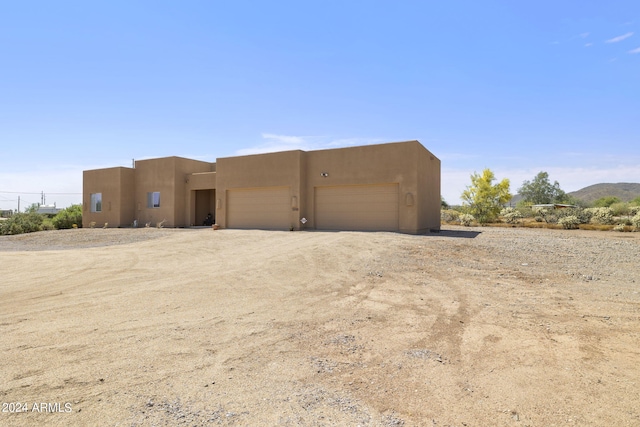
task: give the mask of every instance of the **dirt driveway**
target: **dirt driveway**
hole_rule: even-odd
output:
[[[640,418],[640,233],[626,233],[496,228],[448,228],[442,233],[419,237],[392,233],[243,231],[239,230],[71,230],[0,238],[0,426],[58,425],[151,426],[251,425],[296,426],[366,425],[373,426],[639,426]]]

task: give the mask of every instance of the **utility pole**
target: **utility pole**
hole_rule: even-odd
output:
[[[41,191],[41,205],[42,205],[46,204],[44,202],[44,193],[45,192]]]
[[[18,205],[17,212],[20,213],[20,196],[18,196]]]

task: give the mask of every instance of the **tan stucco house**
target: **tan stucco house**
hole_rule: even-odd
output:
[[[209,213],[220,228],[292,229],[394,231],[416,234],[440,228],[440,161],[417,141],[373,145],[312,151],[296,150],[263,154],[221,158],[212,163],[178,157],[170,157],[135,161],[134,168],[118,167],[83,171],[83,226],[87,227],[93,222],[99,226],[120,227],[155,225],[161,222],[167,227],[185,227],[203,225]]]

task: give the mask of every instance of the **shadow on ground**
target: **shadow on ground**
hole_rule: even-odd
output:
[[[481,232],[476,231],[456,230],[450,230],[442,229],[438,231],[431,231],[425,235],[428,236],[449,237],[454,238],[474,238],[478,236]]]

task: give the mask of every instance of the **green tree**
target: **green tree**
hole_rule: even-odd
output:
[[[60,229],[68,229],[73,228],[74,223],[78,227],[82,227],[82,205],[76,204],[68,207],[62,210],[52,218],[52,222],[55,228]]]
[[[473,215],[479,223],[487,223],[496,218],[503,207],[512,197],[509,191],[510,183],[506,178],[494,185],[492,183],[496,179],[494,173],[489,169],[485,169],[481,174],[475,173],[471,175],[471,185],[463,192],[461,197],[465,205],[467,211]]]
[[[540,171],[532,181],[525,180],[522,185],[518,190],[518,192],[527,203],[536,204],[566,203],[568,201],[568,197],[564,191],[560,187],[558,181],[554,181],[552,185],[549,180],[548,172]]]
[[[444,197],[441,196],[441,209],[449,209],[449,204],[445,201]]]
[[[606,196],[608,197],[603,197],[594,201],[594,207],[609,207],[613,204],[616,203],[620,203],[621,201],[618,197],[612,196]]]
[[[25,208],[25,213],[36,213],[38,210],[40,206],[40,205],[36,203],[32,203],[32,204]]]

